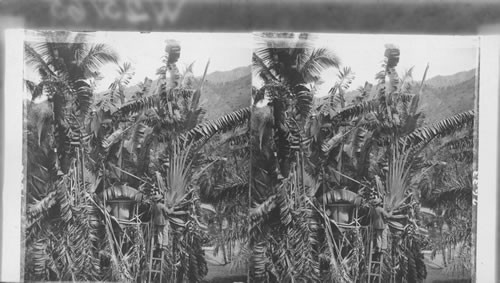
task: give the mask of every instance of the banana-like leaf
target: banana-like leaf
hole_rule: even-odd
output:
[[[200,140],[209,138],[218,133],[223,133],[234,129],[247,123],[250,116],[250,107],[246,107],[222,116],[214,120],[205,122],[197,125],[192,129],[184,133],[179,139],[181,143],[187,143]]]
[[[120,128],[107,137],[102,141],[102,147],[106,149],[107,148],[114,144],[123,136],[124,130]]]
[[[435,138],[442,137],[453,133],[464,128],[473,126],[475,112],[472,110],[463,112],[450,117],[446,118],[431,125],[422,127],[416,129],[405,137],[400,138],[400,143],[407,145],[412,145],[418,148],[419,147],[426,144]]]
[[[333,136],[329,139],[324,141],[321,146],[321,149],[323,153],[325,156],[329,154],[332,149],[341,142],[345,134],[343,131],[340,131],[340,132]]]
[[[137,201],[143,200],[142,199],[142,193],[135,189],[126,185],[115,185],[105,190],[99,195],[107,200],[126,199]]]
[[[334,189],[328,191],[321,195],[318,199],[320,203],[326,205],[341,202],[345,202],[358,206],[361,204],[361,200],[362,200],[361,196],[351,191],[344,189]]]
[[[141,112],[145,110],[157,108],[159,107],[160,100],[159,96],[155,95],[154,95],[146,97],[140,98],[134,101],[129,102],[119,108],[118,113],[119,113],[124,116],[128,115],[132,115]]]
[[[239,198],[244,197],[248,195],[249,185],[247,181],[240,181],[235,183],[223,186],[218,186],[211,190],[206,197],[207,201],[213,203],[217,203]]]
[[[70,184],[69,177],[65,174],[62,179],[56,184],[57,189],[56,194],[57,203],[60,205],[60,212],[62,220],[66,223],[67,223],[72,219],[73,215],[73,213],[71,205],[71,200],[69,194],[69,190],[71,189]]]
[[[313,104],[313,93],[311,92],[307,89],[298,92],[296,96],[296,104],[295,106],[297,110],[297,114],[304,118],[308,117],[311,111]]]
[[[276,199],[277,201],[277,195],[274,195],[269,197],[269,198],[259,205],[255,207],[250,209],[249,216],[251,221],[255,223],[257,223],[263,221],[268,214],[277,207]]]
[[[43,214],[48,212],[49,209],[56,204],[56,192],[52,190],[46,197],[39,201],[34,204],[32,204],[28,205],[27,214],[31,217],[29,218],[35,219],[39,217]]]
[[[46,250],[47,248],[47,244],[45,240],[41,239],[32,244],[32,249],[30,253],[30,256],[34,266],[34,276],[38,276],[40,277],[44,276],[47,271],[48,267],[47,267],[49,259],[49,257]]]
[[[379,104],[380,104],[378,99],[372,99],[374,100],[364,101],[355,105],[349,106],[339,112],[326,121],[330,120],[340,122],[344,121],[348,121],[354,118],[359,117],[368,113],[374,112],[378,110]]]
[[[469,135],[464,137],[457,139],[452,140],[443,145],[441,148],[445,148],[450,149],[463,151],[464,150],[469,150],[473,148],[474,146],[474,141],[472,136]]]
[[[266,241],[262,241],[252,246],[252,254],[249,262],[250,274],[252,282],[264,282],[267,277],[266,271],[266,267],[268,263],[268,260],[266,255],[267,245]]]
[[[280,216],[281,224],[286,227],[288,227],[292,226],[292,220],[293,222],[292,213],[293,208],[291,206],[292,204],[288,199],[285,192],[281,189],[280,191],[277,198],[276,199],[277,206],[279,207],[280,211]]]

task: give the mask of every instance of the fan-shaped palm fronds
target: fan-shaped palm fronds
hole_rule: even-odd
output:
[[[406,194],[409,187],[411,165],[409,161],[409,152],[405,152],[401,153],[397,148],[397,144],[396,146],[392,148],[389,163],[389,169],[387,173],[386,184],[386,190],[385,201],[386,209],[391,211],[396,209],[403,203],[406,198]]]
[[[192,165],[192,160],[189,158],[191,154],[189,147],[182,149],[177,145],[174,144],[169,155],[170,156],[169,169],[166,177],[167,193],[166,202],[170,207],[174,207],[178,202],[184,198],[189,189],[190,185],[190,180]]]

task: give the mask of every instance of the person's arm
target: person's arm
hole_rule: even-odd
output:
[[[386,211],[383,207],[376,207],[376,211],[381,215],[383,216],[383,219],[387,219],[392,217],[392,214],[391,213]]]
[[[166,216],[167,216],[172,213],[172,210],[168,208],[168,207],[163,204],[158,204],[161,210],[165,217]]]
[[[390,214],[390,217],[387,218],[394,219],[403,219],[408,218],[407,216],[402,214],[398,215],[396,215]]]

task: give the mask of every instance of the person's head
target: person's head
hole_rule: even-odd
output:
[[[162,198],[163,199],[161,195],[154,195],[152,198],[152,199],[155,203],[159,203],[162,202]]]
[[[371,199],[371,204],[374,206],[381,206],[382,204],[382,200],[380,198],[376,198],[372,200]]]

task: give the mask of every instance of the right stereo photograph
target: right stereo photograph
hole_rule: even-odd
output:
[[[250,282],[470,282],[475,276],[476,216],[473,201],[473,178],[477,162],[475,114],[478,79],[479,37],[469,36],[378,35],[255,32],[252,59],[252,100],[250,124],[250,140],[251,152],[249,232],[248,241]]]

